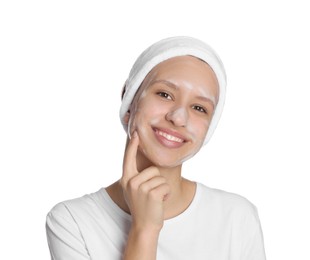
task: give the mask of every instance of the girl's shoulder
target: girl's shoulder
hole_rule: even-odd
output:
[[[245,197],[235,193],[226,191],[219,189],[209,187],[201,183],[197,183],[197,188],[199,193],[199,197],[202,203],[202,205],[206,205],[209,209],[211,206],[215,210],[226,212],[230,212],[236,214],[240,214],[244,215],[245,214],[250,215],[257,216],[257,209],[255,205]]]
[[[98,198],[103,195],[103,189],[105,188],[101,188],[101,189],[93,193],[86,194],[82,196],[71,199],[65,200],[54,205],[48,213],[47,216],[61,217],[62,218],[70,219],[74,216],[79,216],[83,217],[83,216],[91,214],[95,211],[97,211],[99,206],[98,203]]]

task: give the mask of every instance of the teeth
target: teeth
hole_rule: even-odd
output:
[[[173,141],[181,143],[185,140],[183,140],[181,139],[176,137],[160,131],[158,131],[158,134],[162,136],[171,141]]]

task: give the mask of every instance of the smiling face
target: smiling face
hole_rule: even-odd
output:
[[[216,106],[218,98],[218,83],[215,74],[208,64],[192,56],[182,56],[169,59],[155,66],[147,76],[143,82],[136,95],[130,108],[129,122],[131,134],[135,129],[138,133],[140,141],[140,156],[158,166],[165,167],[173,167],[178,166],[198,152],[202,146]]]

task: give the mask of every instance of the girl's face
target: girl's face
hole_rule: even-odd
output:
[[[147,76],[139,89],[131,106],[130,110],[129,119],[130,133],[137,131],[140,142],[139,146],[141,155],[151,162],[155,165],[163,167],[174,167],[179,165],[197,153],[202,146],[209,127],[218,98],[218,83],[215,74],[208,64],[192,56],[181,56],[169,59],[156,66]]]

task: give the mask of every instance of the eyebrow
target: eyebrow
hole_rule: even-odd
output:
[[[168,86],[169,87],[175,89],[173,90],[178,90],[179,87],[173,83],[169,81],[165,80],[156,80],[154,81],[153,81],[151,85],[153,85],[157,83],[162,83]]]
[[[210,98],[202,96],[198,96],[195,98],[202,100],[202,101],[210,103],[212,105],[213,109],[215,108],[215,104],[214,100],[213,100]]]
[[[175,90],[178,90],[179,88],[178,86],[171,82],[166,80],[156,80],[151,83],[151,86],[157,83],[162,83]],[[215,101],[212,99],[208,97],[202,96],[196,96],[196,98],[202,101],[206,102],[211,103],[211,104],[213,107],[214,110],[215,106]]]

